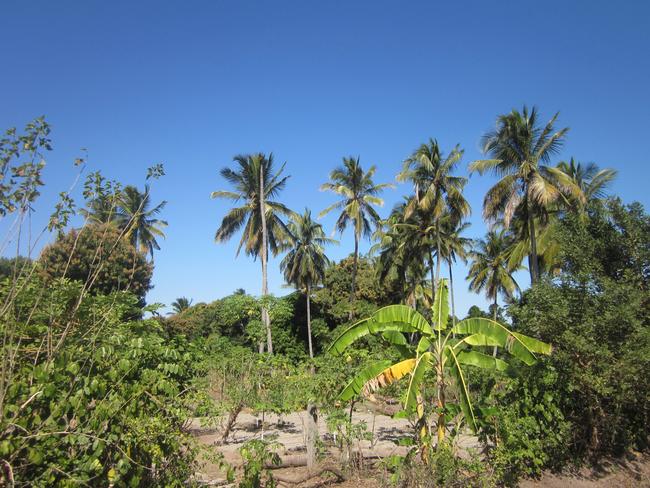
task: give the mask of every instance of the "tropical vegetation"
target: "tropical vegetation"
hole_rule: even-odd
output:
[[[141,187],[110,181],[80,158],[73,162],[83,180],[80,202],[73,191],[62,192],[40,237],[52,242],[34,246],[29,218],[42,190],[44,161],[52,147],[49,124],[41,117],[20,130],[10,128],[0,140],[0,220],[14,219],[7,239],[29,235],[26,256],[5,254],[0,261],[0,481],[7,486],[191,486],[209,482],[199,477],[206,461],[224,477],[220,482],[246,487],[274,486],[284,479],[275,469],[285,462],[274,439],[265,435],[269,413],[279,417],[302,412],[308,478],[330,473],[339,481],[352,473],[393,486],[514,486],[523,477],[650,449],[650,217],[639,203],[625,201],[609,192],[618,172],[574,159],[558,160],[569,129],[559,127],[557,113],[545,125],[537,109],[524,107],[497,117],[496,127],[483,138],[484,159],[463,163],[463,150],[457,145],[446,152],[434,137],[414,148],[395,176],[407,190],[382,216],[383,199],[392,183],[376,183],[377,166],[361,167],[360,157],[346,157],[320,188],[335,200],[315,217],[309,207],[297,214],[282,199],[290,191],[289,165],[276,165],[272,153],[241,154],[220,171],[215,193],[216,243],[238,238],[237,250],[262,263],[259,296],[232,285],[233,293],[207,302],[190,300],[181,289],[172,304],[147,303],[167,223],[162,217],[174,201],[155,203],[156,181],[165,175],[161,164],[149,169]],[[399,454],[376,456],[374,430],[357,420],[361,407],[390,412],[412,429],[394,436]],[[483,198],[484,229],[469,226],[468,175],[494,173],[498,179]],[[235,432],[242,415],[251,413],[259,422],[249,428],[256,439],[238,446],[240,465],[232,466],[223,455],[223,446],[238,442]],[[270,255],[276,256],[289,292],[277,297],[269,292]],[[332,259],[335,241],[327,232],[343,234],[351,226],[354,246],[345,257]],[[465,315],[454,299],[461,278],[478,299]],[[473,453],[460,445],[459,438],[471,438],[481,449]],[[197,432],[210,432],[211,444],[197,442]],[[318,219],[335,213],[333,228]],[[324,415],[329,436],[317,431]],[[459,263],[467,263],[467,276],[458,275]]]

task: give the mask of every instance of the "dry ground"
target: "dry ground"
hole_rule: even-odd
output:
[[[201,443],[212,446],[224,455],[226,462],[236,466],[242,464],[238,449],[248,440],[262,438],[279,442],[283,446],[278,452],[283,456],[299,455],[304,454],[305,446],[303,430],[305,412],[298,412],[279,418],[275,415],[266,415],[264,430],[259,427],[260,417],[245,413],[241,413],[227,443],[223,445],[216,445],[221,437],[219,430],[203,428],[198,420],[194,422],[191,428]],[[544,475],[541,480],[525,480],[519,485],[523,488],[650,488],[650,455],[631,455],[626,459],[604,462],[601,466],[558,475],[549,473]],[[363,441],[360,446],[363,452],[379,453],[383,457],[392,454],[403,454],[405,449],[396,445],[394,441],[400,437],[410,435],[413,429],[408,421],[368,411],[356,411],[353,415],[353,422],[365,421],[368,428],[374,435],[374,442]],[[357,477],[331,486],[338,488],[351,488],[356,487],[379,488],[381,483],[371,475],[363,478]],[[223,479],[223,475],[216,466],[207,463],[198,474],[199,479],[213,483]],[[458,441],[459,452],[465,452],[469,449],[476,449],[480,447],[475,437],[462,436]],[[323,440],[331,445],[331,436],[327,431],[325,419],[321,414],[319,418],[319,431]],[[307,468],[295,467],[277,471],[280,473],[295,476],[303,473]],[[324,479],[316,479],[299,486],[303,488],[320,485]],[[336,456],[336,450],[330,447],[330,453]]]

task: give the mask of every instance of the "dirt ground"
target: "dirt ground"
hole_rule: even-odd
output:
[[[291,456],[299,457],[305,453],[304,424],[305,412],[298,412],[279,418],[274,415],[266,415],[263,430],[261,426],[261,417],[245,413],[241,413],[227,443],[223,445],[216,445],[221,438],[220,429],[202,427],[200,421],[193,422],[191,429],[202,444],[212,446],[219,452],[223,454],[226,461],[235,466],[242,465],[238,450],[247,440],[264,438],[282,444],[277,453],[284,457]],[[539,480],[525,480],[519,484],[521,488],[632,488],[650,488],[650,455],[637,454],[621,460],[605,462],[597,468],[583,469],[577,472],[558,474],[547,473]],[[408,420],[399,419],[365,410],[353,412],[353,422],[365,422],[369,431],[373,433],[374,442],[364,441],[359,446],[364,453],[379,453],[383,457],[393,454],[404,454],[406,448],[395,445],[397,438],[410,435],[414,430]],[[382,485],[376,476],[349,479],[344,482],[330,484],[338,488],[350,488],[357,487],[378,488]],[[207,463],[196,476],[207,484],[222,484],[224,476],[215,465]],[[479,449],[480,445],[474,436],[461,436],[456,442],[460,454],[465,453],[470,449]],[[319,416],[319,430],[322,440],[327,444],[332,445],[332,435],[328,432],[324,416]],[[303,466],[277,470],[278,474],[298,476],[306,470]],[[302,488],[321,485],[326,478],[320,478],[298,485]],[[337,457],[336,448],[329,448],[330,454]]]

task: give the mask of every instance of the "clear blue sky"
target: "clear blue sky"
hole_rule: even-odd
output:
[[[427,137],[436,137],[446,150],[459,142],[465,150],[465,163],[479,157],[479,139],[499,115],[525,103],[538,105],[545,118],[560,109],[560,124],[572,127],[562,158],[572,157],[620,170],[613,190],[627,201],[638,200],[648,206],[647,140],[650,132],[650,3],[645,1],[448,2],[346,1],[168,1],[56,2],[11,0],[2,3],[0,82],[1,93],[0,128],[19,126],[43,113],[52,125],[55,150],[49,155],[44,194],[34,217],[34,227],[43,226],[58,192],[66,189],[74,178],[72,163],[82,146],[88,148],[91,169],[101,169],[105,176],[141,186],[148,165],[163,161],[168,175],[154,185],[154,200],[169,200],[164,216],[170,223],[156,258],[155,285],[147,300],[168,303],[182,295],[207,302],[241,287],[256,295],[260,290],[260,264],[244,256],[235,259],[235,242],[216,246],[212,237],[228,205],[209,199],[210,191],[226,187],[217,174],[239,152],[272,151],[292,176],[282,198],[292,209],[312,208],[316,214],[334,199],[317,188],[345,155],[360,155],[363,165],[377,164],[377,182],[392,182],[404,158]],[[493,179],[473,176],[466,191],[473,208],[471,237],[484,234],[480,202]],[[460,279],[459,313],[474,303],[484,306],[484,301],[468,292]],[[271,265],[270,288],[276,294],[285,294],[276,260]],[[384,215],[408,189],[403,185],[385,195]],[[338,260],[352,250],[350,234],[329,254]],[[331,232],[334,218],[324,218],[324,227]],[[464,277],[466,270],[460,265],[455,276]]]

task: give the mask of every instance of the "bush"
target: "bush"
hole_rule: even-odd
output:
[[[594,204],[586,217],[568,216],[563,219],[559,234],[563,266],[558,279],[541,283],[525,293],[521,303],[509,309],[518,330],[554,344],[554,353],[545,363],[554,380],[546,382],[543,377],[529,381],[522,391],[523,396],[531,388],[538,388],[535,401],[543,401],[545,393],[551,395],[566,421],[570,422],[568,446],[571,453],[579,458],[585,456],[618,455],[631,448],[642,449],[647,447],[650,433],[650,379],[647,374],[650,369],[650,219],[639,205],[623,206],[617,199],[604,204]]]
[[[183,428],[193,412],[205,399],[192,388],[193,377],[203,374],[200,363],[201,352],[182,338],[166,339],[156,320],[125,322],[121,318],[136,305],[137,298],[126,292],[116,292],[109,296],[83,296],[81,283],[55,279],[46,287],[38,277],[21,285],[21,291],[0,324],[4,337],[21,339],[5,342],[1,355],[12,362],[3,361],[0,434],[0,457],[13,478],[28,486],[67,486],[83,484],[95,486],[180,486],[194,473],[196,446]],[[0,298],[4,301],[14,288],[9,281],[0,286]]]
[[[86,283],[91,293],[107,295],[115,291],[128,291],[137,296],[144,304],[144,296],[151,287],[153,265],[147,262],[145,256],[131,245],[116,226],[109,224],[102,225],[88,225],[78,230],[74,229],[62,235],[52,244],[44,248],[39,259],[44,278],[49,282],[56,278],[64,277]]]

